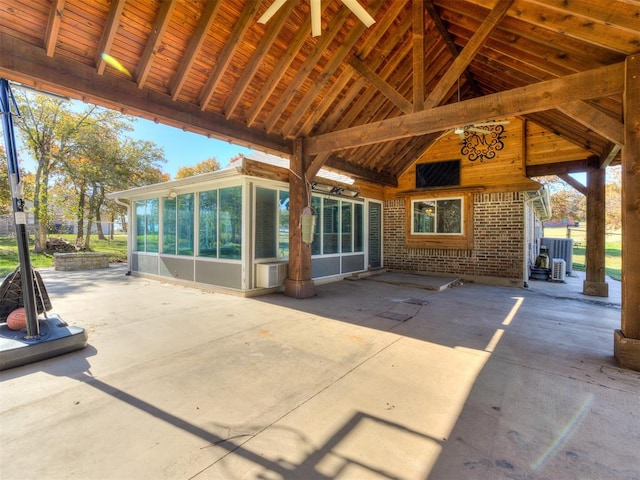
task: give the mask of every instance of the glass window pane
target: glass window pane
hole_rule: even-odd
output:
[[[241,259],[242,233],[242,188],[240,186],[220,189],[220,229],[219,233],[220,249],[220,258],[237,259]]]
[[[162,247],[163,253],[172,254],[176,254],[176,198],[163,198],[163,224]]]
[[[338,236],[339,232],[339,200],[325,198],[323,206],[323,254],[331,254],[339,252]]]
[[[145,244],[146,222],[146,201],[135,201],[136,223],[136,250],[143,252],[145,251]]]
[[[413,201],[413,233],[435,233],[435,226],[436,202],[431,200],[427,200],[425,201]]]
[[[447,199],[437,201],[437,232],[443,234],[462,233],[462,199]]]
[[[353,204],[346,202],[342,202],[341,213],[341,234],[342,232],[341,241],[341,253],[348,253],[352,252],[352,212]]]
[[[259,187],[256,190],[256,208],[255,241],[255,258],[273,258],[277,256],[277,229],[276,225],[278,209],[276,205],[278,191]]]
[[[194,251],[194,193],[177,195],[177,251],[178,255],[193,255]]]
[[[322,198],[313,195],[312,200],[312,208],[317,216],[316,221],[312,246],[311,244],[312,255],[318,255],[322,253],[321,246],[321,236],[320,232],[322,223],[321,221],[322,217]]]
[[[288,258],[289,254],[289,192],[285,191],[279,191],[279,222],[278,245],[278,258]]]
[[[364,205],[357,203],[354,206],[354,252],[364,252]]]
[[[159,229],[159,201],[157,197],[153,199],[148,199],[146,207],[146,251],[157,253],[158,251]]]
[[[199,193],[199,255],[207,257],[217,257],[217,190],[211,190]]]

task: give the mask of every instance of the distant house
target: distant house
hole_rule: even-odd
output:
[[[549,196],[541,186],[524,175],[524,159],[518,146],[522,141],[522,128],[514,118],[503,151],[492,160],[472,162],[460,154],[460,138],[454,133],[444,136],[411,165],[399,179],[397,187],[382,187],[322,169],[310,183],[311,193],[308,204],[316,215],[316,228],[310,248],[312,257],[312,279],[317,282],[336,280],[355,273],[381,268],[405,271],[458,276],[479,282],[521,286],[528,278],[528,267],[534,263],[542,234],[540,219],[547,219],[550,213]],[[289,219],[288,160],[267,154],[255,152],[245,157],[239,157],[223,170],[111,194],[129,205],[129,266],[133,273],[204,287],[221,287],[248,294],[280,286],[284,280],[289,252]]]

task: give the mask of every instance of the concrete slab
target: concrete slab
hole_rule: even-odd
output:
[[[469,284],[438,292],[372,281],[341,282],[316,286],[317,296],[303,301],[277,295],[251,299],[206,292],[124,275],[124,266],[88,272],[41,271],[56,311],[69,322],[89,330],[89,345],[85,350],[0,373],[0,474],[1,478],[164,479],[390,478],[423,479],[637,479],[640,468],[640,373],[617,369],[612,356],[612,331],[620,325],[620,309],[614,305],[553,296],[539,289],[518,289]],[[413,317],[403,322],[378,316],[380,312],[408,313]]]

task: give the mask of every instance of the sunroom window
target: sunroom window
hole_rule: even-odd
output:
[[[158,253],[159,219],[158,198],[153,199],[141,200],[135,202],[136,221],[136,251]]]

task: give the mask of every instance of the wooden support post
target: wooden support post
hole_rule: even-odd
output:
[[[305,180],[305,174],[309,166],[308,156],[304,155],[304,145],[302,137],[294,141],[294,152],[290,160],[289,183],[289,252],[288,277],[285,281],[284,292],[287,296],[298,298],[307,298],[315,295],[314,283],[311,279],[311,247],[302,242],[301,213],[308,203],[308,186]]]
[[[622,242],[623,246],[622,261],[622,296],[621,329],[614,332],[614,354],[621,367],[640,371],[640,202],[639,198],[640,186],[640,55],[630,55],[625,61],[625,84],[623,100],[625,141],[622,151]]]
[[[606,224],[605,191],[605,169],[600,167],[600,158],[594,157],[587,160],[587,229],[586,236],[587,240],[586,251],[586,278],[583,284],[583,294],[593,296],[608,297],[608,285],[605,281],[605,247],[606,233],[605,228]]]

